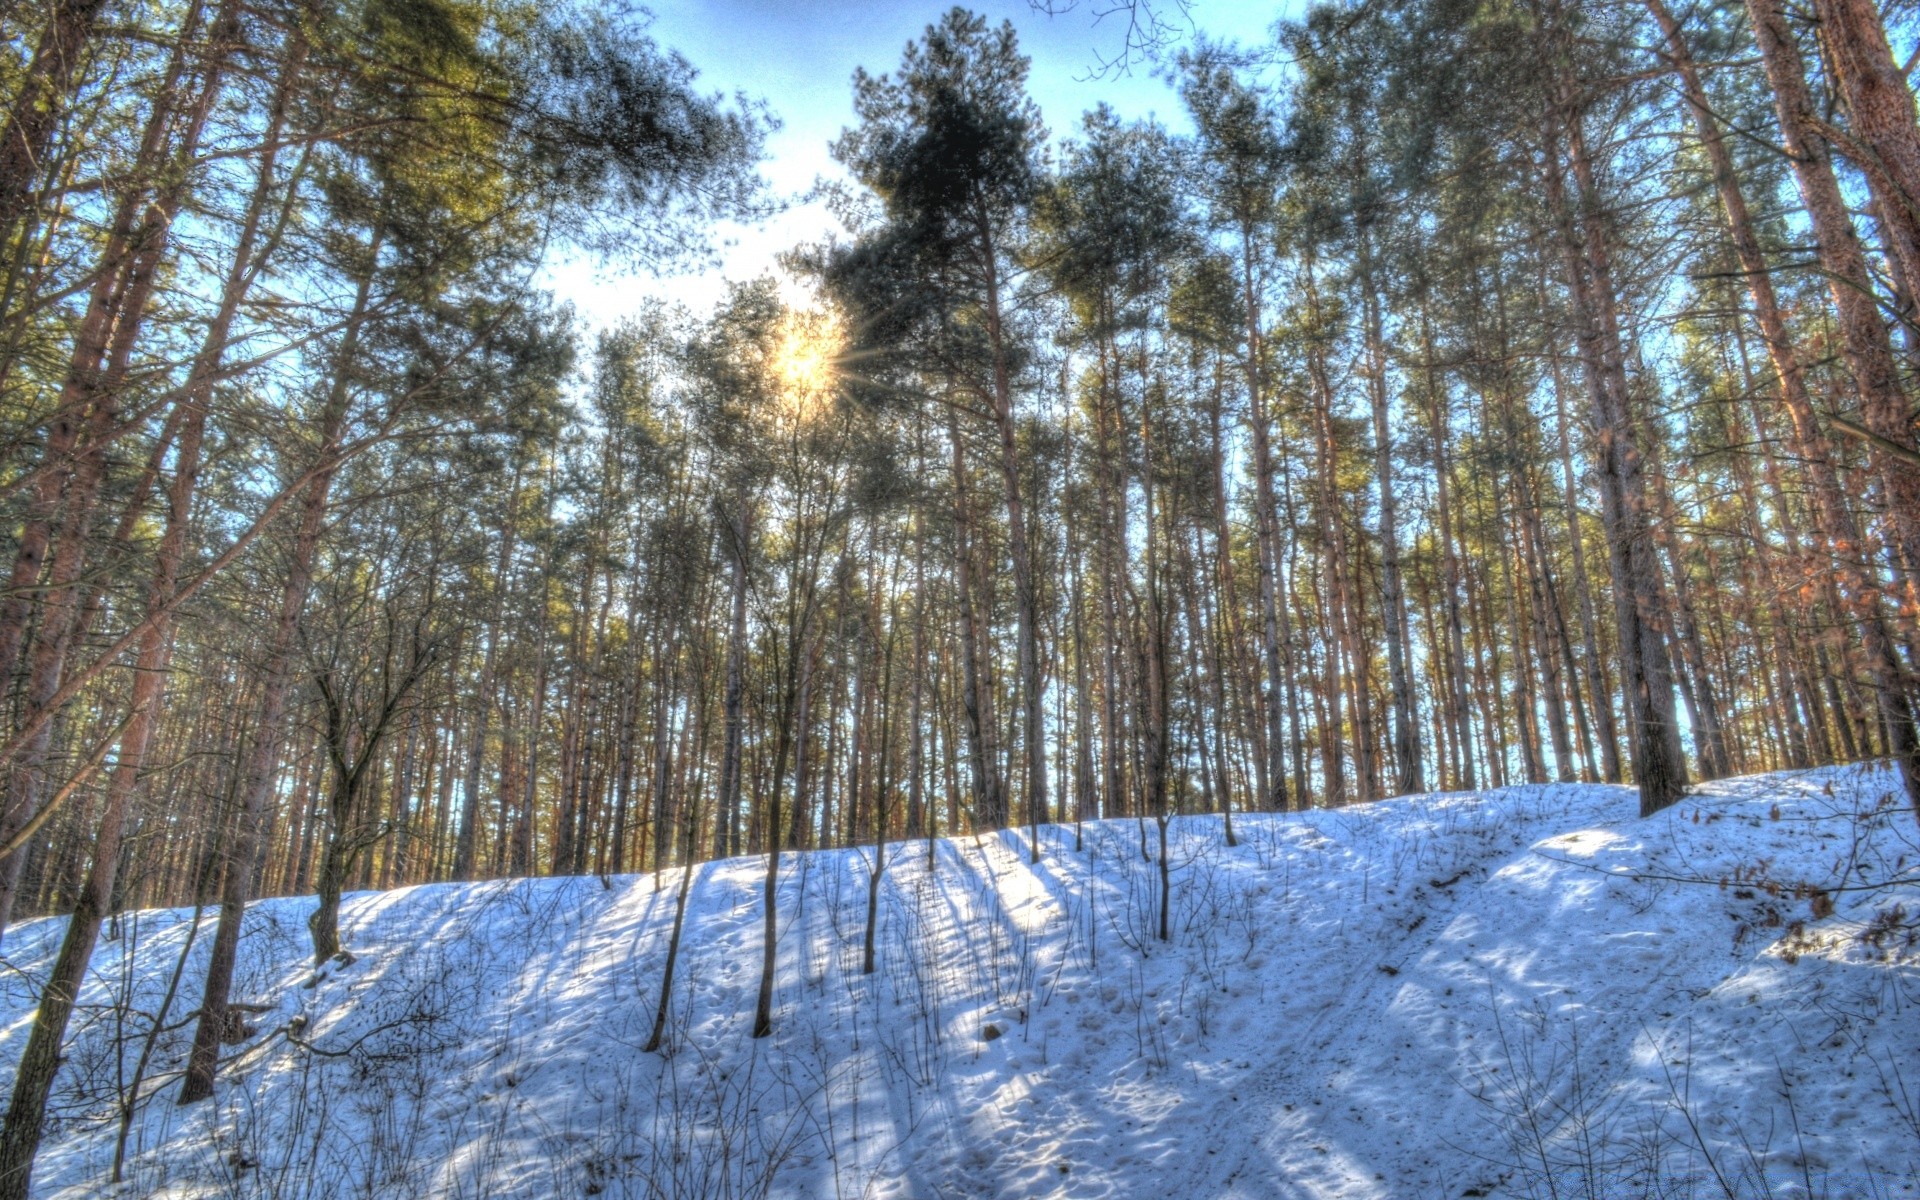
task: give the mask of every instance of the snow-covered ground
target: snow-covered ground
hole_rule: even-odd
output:
[[[1043,830],[1038,866],[1018,833],[903,848],[884,876],[877,974],[860,973],[868,855],[848,850],[798,855],[784,861],[774,1036],[748,1037],[758,971],[763,859],[732,859],[697,868],[666,1055],[640,1051],[650,1029],[678,876],[505,881],[349,896],[344,924],[355,962],[314,975],[307,961],[306,900],[268,900],[251,909],[235,998],[271,1007],[225,1069],[215,1102],[182,1110],[172,1102],[190,1025],[160,1036],[129,1142],[124,1195],[183,1197],[1417,1197],[1920,1197],[1920,882],[1920,834],[1884,769],[1849,768],[1721,782],[1648,821],[1626,788],[1552,786],[1409,798],[1337,811],[1237,819],[1240,845],[1227,848],[1216,816],[1174,820],[1172,942],[1155,940],[1156,875],[1132,821]],[[130,915],[102,946],[35,1179],[39,1196],[106,1196],[121,1094],[174,972],[191,913]],[[9,930],[0,996],[0,1065],[17,1059],[31,1016],[31,981],[52,962],[59,921]],[[166,1023],[177,1026],[195,1003],[212,921],[208,913]]]

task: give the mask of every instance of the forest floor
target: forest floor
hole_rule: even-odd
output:
[[[1888,771],[1857,767],[1721,781],[1646,821],[1629,789],[1568,784],[1413,797],[1341,810],[1235,818],[1240,845],[1227,847],[1217,815],[1173,820],[1171,941],[1155,938],[1158,877],[1134,821],[1042,828],[1037,866],[1021,832],[924,844],[896,846],[882,885],[876,974],[860,973],[870,851],[809,852],[783,860],[774,1035],[748,1037],[759,965],[764,859],[729,859],[696,867],[666,1055],[646,1053],[679,874],[442,885],[349,896],[343,921],[353,963],[311,969],[303,898],[262,901],[250,910],[235,998],[263,1006],[211,1104],[173,1104],[214,914],[205,914],[133,1120],[123,1187],[108,1185],[120,1102],[193,922],[190,910],[130,914],[100,947],[35,1178],[39,1197],[1058,1197],[1920,1197],[1920,837]],[[8,930],[0,989],[0,1064],[16,1060],[63,924],[55,918]]]

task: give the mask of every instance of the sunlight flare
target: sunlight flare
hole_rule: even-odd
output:
[[[827,308],[790,308],[783,319],[780,337],[773,364],[787,405],[796,415],[807,417],[820,410],[831,396],[838,374],[837,368],[843,343],[841,323],[836,313]]]

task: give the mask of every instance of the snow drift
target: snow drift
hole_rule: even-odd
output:
[[[307,959],[306,898],[261,901],[249,911],[235,998],[258,1006],[210,1104],[174,1105],[214,913],[205,914],[172,1003],[165,1001],[194,921],[190,910],[127,914],[98,951],[36,1174],[36,1196],[297,1197],[1442,1197],[1487,1196],[1899,1197],[1920,1195],[1920,839],[1885,770],[1861,767],[1723,781],[1644,822],[1628,789],[1569,785],[1415,797],[1335,811],[1236,818],[1240,845],[1228,848],[1214,815],[1172,822],[1172,941],[1157,941],[1155,839],[1129,820],[1041,830],[1040,862],[1029,864],[1024,833],[892,846],[881,894],[878,971],[860,974],[869,850],[802,853],[783,863],[775,1035],[748,1038],[758,968],[763,858],[696,867],[666,1054],[645,1054],[679,874],[427,886],[348,898],[343,923],[354,961],[314,972]],[[0,1064],[16,1060],[62,929],[47,919],[8,932],[0,991]],[[109,1185],[121,1105],[154,1022],[161,1022],[127,1141],[124,1183]]]

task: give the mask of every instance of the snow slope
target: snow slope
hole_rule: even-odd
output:
[[[1920,835],[1884,769],[1847,768],[1725,781],[1644,822],[1628,789],[1569,785],[1410,798],[1336,811],[1236,819],[1241,845],[1226,848],[1215,816],[1173,822],[1173,940],[1153,939],[1156,878],[1132,821],[1042,830],[1040,863],[1029,864],[1023,834],[939,843],[900,848],[883,881],[878,973],[860,974],[868,855],[848,850],[794,856],[784,873],[775,1036],[747,1037],[759,962],[761,859],[727,860],[697,868],[668,1055],[644,1055],[678,875],[430,886],[348,898],[344,926],[356,962],[314,975],[306,961],[305,900],[268,900],[251,909],[236,997],[267,1006],[211,1103],[182,1111],[171,1100],[190,1025],[160,1036],[119,1192],[107,1184],[121,1095],[190,929],[190,912],[137,913],[101,949],[37,1174],[36,1196],[725,1197],[1920,1197],[1920,954],[1912,943],[1920,880]],[[9,930],[0,996],[0,1064],[17,1059],[31,1016],[31,980],[49,967],[61,929],[51,919]],[[212,924],[208,913],[166,1024],[193,1007]]]

